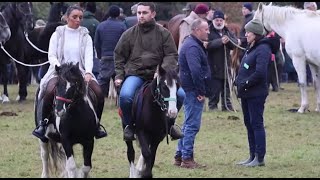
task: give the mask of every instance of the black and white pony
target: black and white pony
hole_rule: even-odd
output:
[[[24,32],[31,31],[34,27],[33,11],[33,7],[32,2],[7,2],[2,8],[1,12],[3,17],[10,28],[11,34],[10,38],[1,46],[0,55],[0,66],[1,71],[5,71],[2,74],[4,91],[2,98],[4,100],[9,101],[9,95],[7,89],[7,85],[8,79],[6,71],[7,71],[7,64],[12,62],[10,56],[21,61],[24,61],[25,52],[23,51],[24,47],[24,43],[20,43],[24,41]],[[21,100],[25,100],[27,93],[26,89],[27,85],[27,72],[29,71],[28,67],[22,65],[17,63],[16,66],[18,74],[19,86],[19,95],[21,98]]]
[[[176,117],[178,112],[177,107],[177,100],[178,78],[176,71],[166,71],[159,66],[157,78],[144,84],[137,94],[135,100],[133,107],[133,114],[135,125],[135,131],[138,145],[142,151],[138,162],[135,167],[134,159],[135,161],[135,152],[132,141],[126,141],[127,147],[127,156],[130,168],[130,178],[135,177],[152,178],[152,170],[154,165],[158,146],[163,139],[167,136],[168,139],[168,119]],[[119,112],[120,116],[122,116],[120,110]]]
[[[94,137],[96,129],[97,117],[94,108],[95,104],[89,98],[88,93],[89,91],[88,86],[83,77],[79,68],[79,62],[75,65],[71,64],[62,64],[60,67],[56,66],[56,70],[58,77],[58,82],[55,89],[54,108],[50,121],[56,123],[52,124],[49,124],[46,130],[46,136],[49,140],[46,142],[39,140],[41,149],[41,156],[43,168],[41,177],[49,177],[49,172],[56,172],[56,175],[63,177],[88,177],[90,171],[92,167],[91,159],[94,147]],[[81,144],[83,148],[83,166],[79,172],[77,168],[74,156],[73,147],[76,144]],[[36,99],[35,112],[37,109],[37,94]],[[36,114],[35,113],[37,119],[37,112]]]

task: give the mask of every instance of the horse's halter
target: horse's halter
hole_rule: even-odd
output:
[[[57,96],[55,92],[54,101],[55,103],[54,104],[56,107],[56,101],[60,101],[64,102],[63,108],[65,111],[65,112],[69,110],[72,105],[72,103],[73,105],[75,101],[74,100],[75,98],[74,97],[72,98],[71,99],[60,96]],[[64,106],[67,104],[67,107]],[[58,116],[60,115],[58,114],[57,114]]]
[[[167,104],[166,106],[165,102],[173,101],[177,101],[177,99],[175,98],[169,98],[171,97],[167,98],[163,97],[163,94],[162,96],[161,91],[159,85],[160,85],[159,80],[159,75],[157,78],[157,84],[156,88],[154,92],[154,102],[156,102],[160,107],[162,111],[167,111]]]

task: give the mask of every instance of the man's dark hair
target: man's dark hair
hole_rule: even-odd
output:
[[[86,2],[85,5],[85,10],[92,12],[90,13],[95,13],[96,11],[96,3],[94,2]]]
[[[153,12],[156,10],[156,5],[152,2],[140,2],[139,1],[138,6],[140,5],[147,6],[149,6],[152,13]]]

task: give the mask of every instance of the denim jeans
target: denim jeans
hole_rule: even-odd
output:
[[[202,102],[198,101],[196,93],[191,91],[192,92],[185,92],[186,96],[186,97],[183,104],[184,104],[184,110],[185,118],[183,124],[182,130],[184,134],[184,138],[180,139],[179,139],[175,157],[181,157],[184,159],[188,159],[193,158],[194,144],[195,138],[200,129],[201,123],[202,114],[204,105],[204,102]]]
[[[267,96],[260,96],[262,97],[246,98],[241,98],[241,102],[244,119],[244,123],[247,129],[247,135],[249,146],[250,154],[258,153],[258,158],[260,161],[263,160],[266,152],[266,135],[264,125],[263,113],[264,111],[264,106],[266,99]]]
[[[142,86],[145,81],[145,80],[137,76],[128,76],[123,83],[120,91],[119,100],[120,109],[121,109],[123,116],[122,123],[123,121],[124,126],[128,125],[132,125],[131,115],[132,110],[132,106],[134,98],[135,92]],[[177,92],[177,109],[180,110],[183,104],[184,98],[185,100],[185,94],[184,90],[180,87]]]

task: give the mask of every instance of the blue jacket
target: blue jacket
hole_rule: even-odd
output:
[[[113,54],[115,47],[121,36],[124,31],[126,31],[126,27],[124,23],[121,21],[117,19],[113,18],[108,18],[108,19],[104,21],[99,24],[96,30],[94,44],[95,42],[95,47],[97,52],[97,56],[100,60],[102,56],[113,56]]]
[[[271,43],[269,39],[265,38],[258,41],[254,46],[249,49],[247,49],[241,63],[237,77],[235,81],[235,85],[237,86],[238,92],[238,98],[248,98],[262,96],[267,96],[268,94],[267,76],[268,68],[268,64],[271,59],[272,49],[274,49],[272,42]]]
[[[179,74],[182,88],[187,92],[193,91],[200,95],[205,96],[206,92],[207,85],[206,84],[207,79],[209,79],[211,74],[209,66],[207,60],[207,53],[201,41],[195,37],[195,36],[191,35],[187,37],[182,45],[181,50],[179,54]]]

